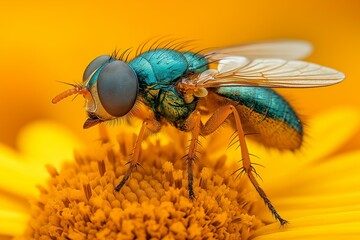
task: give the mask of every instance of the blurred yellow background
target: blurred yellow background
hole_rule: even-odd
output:
[[[347,76],[346,81],[338,85],[324,88],[310,89],[289,89],[279,91],[288,98],[302,116],[309,116],[323,109],[338,105],[352,105],[360,108],[360,13],[360,1],[323,0],[315,1],[311,0],[291,1],[282,0],[232,1],[121,1],[0,1],[0,50],[1,54],[0,63],[1,88],[0,101],[1,116],[0,123],[0,141],[16,148],[16,136],[21,127],[34,120],[45,118],[58,121],[68,127],[85,140],[93,141],[96,137],[97,129],[83,130],[82,125],[85,119],[83,99],[79,98],[72,102],[68,100],[56,105],[51,104],[51,98],[68,87],[56,81],[72,82],[81,80],[83,70],[92,59],[101,54],[111,53],[115,48],[124,49],[131,47],[135,48],[146,39],[162,36],[176,37],[197,40],[198,48],[220,47],[253,41],[284,38],[308,40],[314,44],[315,50],[308,60],[343,71]],[[354,140],[352,146],[359,147]]]

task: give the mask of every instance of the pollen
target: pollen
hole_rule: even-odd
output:
[[[47,186],[39,186],[40,192],[39,198],[33,201],[31,207],[31,218],[24,238],[29,239],[181,239],[248,239],[254,231],[265,225],[254,210],[253,204],[260,204],[249,197],[248,191],[253,191],[243,178],[236,179],[230,174],[238,165],[224,164],[227,158],[223,156],[218,159],[212,159],[210,154],[199,154],[200,161],[194,167],[194,189],[196,197],[193,201],[188,198],[186,161],[183,157],[186,153],[186,139],[182,136],[176,136],[176,144],[146,140],[147,148],[143,149],[140,160],[141,166],[134,172],[129,180],[119,193],[113,190],[122,178],[128,167],[127,163],[130,159],[134,137],[122,133],[118,138],[116,145],[108,139],[95,149],[75,154],[75,161],[64,164],[62,168],[58,170],[48,165],[49,179]],[[202,150],[206,152],[206,147]]]

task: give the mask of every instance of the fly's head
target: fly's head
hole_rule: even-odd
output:
[[[83,81],[81,85],[69,84],[74,87],[56,96],[51,102],[56,103],[69,96],[75,94],[80,94],[84,96],[86,102],[85,107],[89,118],[84,123],[83,128],[88,128],[104,121],[111,120],[126,115],[134,106],[137,98],[138,90],[138,80],[136,75],[132,68],[125,62],[116,59],[108,55],[103,55],[94,59],[86,68],[83,75]]]

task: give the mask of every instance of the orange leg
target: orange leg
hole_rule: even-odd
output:
[[[129,167],[120,183],[116,186],[115,190],[119,192],[129,178],[131,174],[134,170],[139,165],[138,160],[140,156],[141,148],[141,144],[142,142],[145,138],[146,134],[146,130],[149,130],[153,132],[157,132],[161,129],[161,124],[157,121],[154,119],[146,119],[148,120],[144,120],[139,134],[136,141],[133,152],[132,157],[132,158],[129,162]]]
[[[189,152],[188,153],[185,157],[187,158],[188,168],[188,186],[190,200],[195,198],[195,196],[193,188],[193,168],[192,170],[193,161],[197,159],[196,154],[196,150],[198,142],[198,137],[200,133],[201,121],[201,116],[199,111],[194,111],[189,117],[186,121],[185,120],[184,127],[185,131],[192,131],[192,136],[189,148]]]
[[[263,190],[258,183],[253,173],[254,172],[256,173],[254,169],[251,165],[250,157],[249,154],[245,139],[245,135],[244,132],[239,115],[236,109],[233,105],[225,105],[216,110],[215,112],[201,129],[200,134],[204,136],[209,134],[213,132],[232,114],[234,117],[236,130],[240,144],[242,159],[243,166],[240,170],[246,174],[253,185],[267,206],[274,215],[277,220],[283,225],[288,222],[282,218],[277,212]]]

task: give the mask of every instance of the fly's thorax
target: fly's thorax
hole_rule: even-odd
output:
[[[193,74],[200,73],[208,69],[208,63],[207,59],[203,56],[199,54],[191,52],[180,52],[175,50],[169,49],[156,49],[143,53],[132,60],[129,64],[135,71],[139,79],[139,84],[148,86],[156,84],[168,84],[173,83],[183,76],[187,74]]]
[[[159,85],[170,84],[180,77],[186,72],[188,68],[188,64],[186,60],[183,55],[179,52],[174,50],[168,49],[156,49],[143,53],[132,60],[129,64],[134,70],[138,76],[140,87],[144,86]]]

